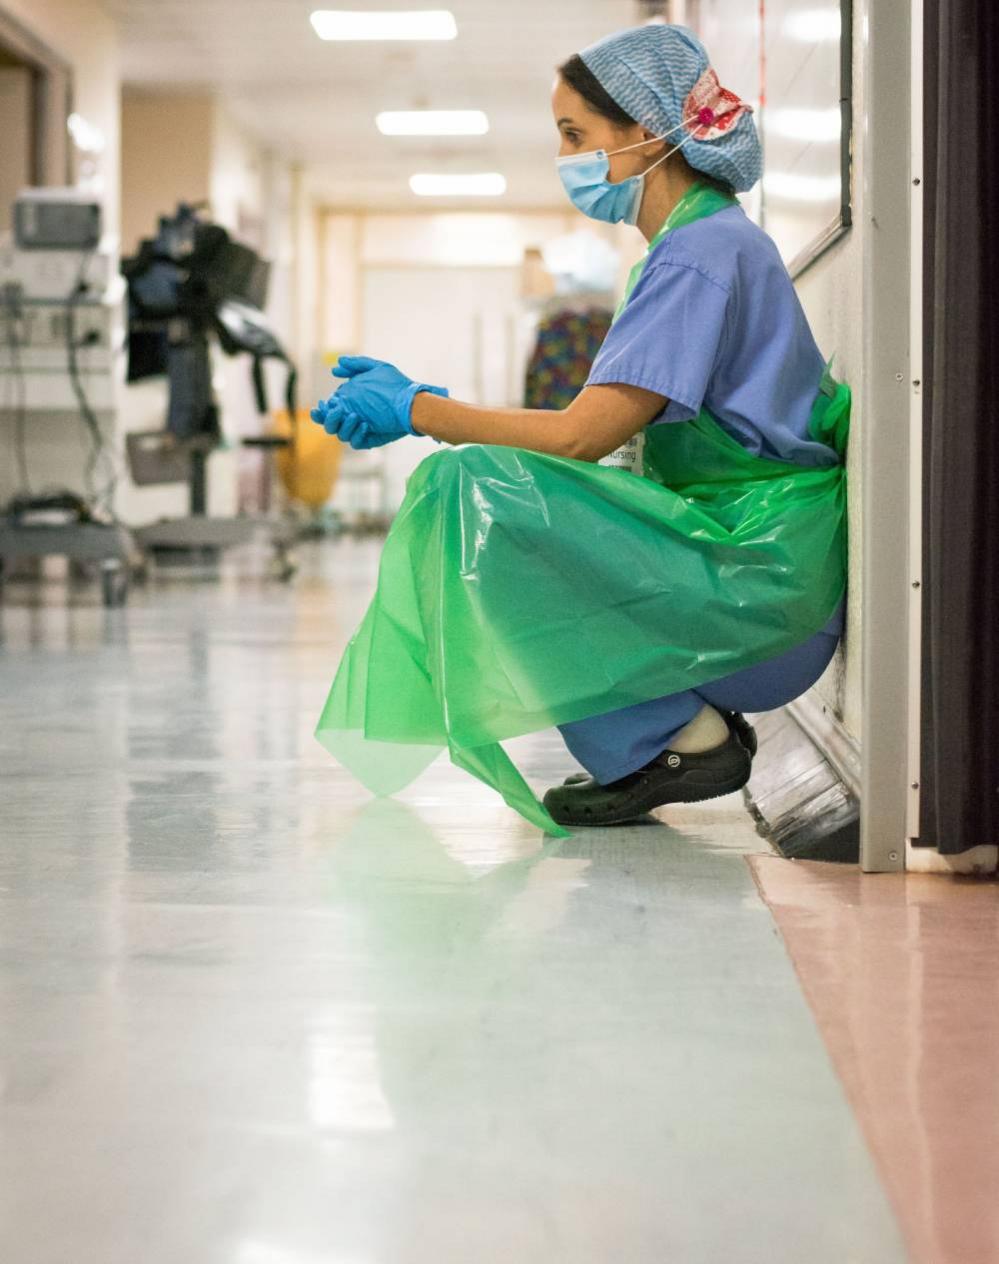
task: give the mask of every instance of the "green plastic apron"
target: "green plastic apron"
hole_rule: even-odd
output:
[[[446,449],[427,458],[408,480],[406,496],[384,546],[375,598],[341,662],[316,734],[325,748],[376,794],[393,794],[412,780],[446,747],[453,762],[498,791],[512,808],[549,833],[564,837],[499,743],[503,740],[687,690],[781,655],[825,627],[843,597],[846,580],[845,472],[842,463],[830,468],[803,467],[750,455],[704,410],[693,420],[647,428],[643,478],[619,469],[507,447],[476,445]],[[850,392],[826,371],[813,408],[809,435],[844,456],[849,427]],[[668,231],[731,205],[733,201],[703,184],[689,191],[649,247],[650,252]],[[639,280],[647,255],[630,276],[625,303]]]

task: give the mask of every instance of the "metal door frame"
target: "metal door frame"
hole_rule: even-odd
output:
[[[907,844],[918,818],[921,630],[920,626],[922,442],[921,352],[922,323],[922,0],[860,0],[858,29],[864,55],[863,163],[865,371],[860,400],[863,479],[863,713],[861,832],[861,868],[869,873],[904,870]]]

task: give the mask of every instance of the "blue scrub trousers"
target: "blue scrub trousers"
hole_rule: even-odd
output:
[[[670,740],[695,717],[707,703],[722,711],[757,712],[778,708],[800,696],[815,684],[829,665],[838,644],[840,632],[825,629],[779,657],[686,692],[678,693],[559,727],[570,753],[598,783],[605,785],[638,770],[669,747]]]

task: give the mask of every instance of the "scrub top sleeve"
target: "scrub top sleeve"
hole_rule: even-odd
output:
[[[665,262],[647,268],[627,305],[610,330],[593,365],[586,385],[628,384],[657,393],[671,401],[656,421],[684,421],[699,414],[725,343],[731,296],[729,290],[688,264]]]

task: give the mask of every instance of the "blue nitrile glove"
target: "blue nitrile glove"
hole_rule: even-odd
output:
[[[331,434],[335,434],[356,449],[375,447],[415,433],[411,420],[412,405],[416,394],[424,391],[447,397],[448,390],[414,382],[389,363],[364,357],[342,357],[333,371],[334,376],[347,379],[338,392],[313,410],[312,417]]]
[[[340,391],[325,401],[321,401],[317,408],[312,411],[312,419],[324,427],[329,434],[337,437],[357,450],[378,447],[393,441],[401,436],[397,434],[373,434],[367,422],[339,399]]]

